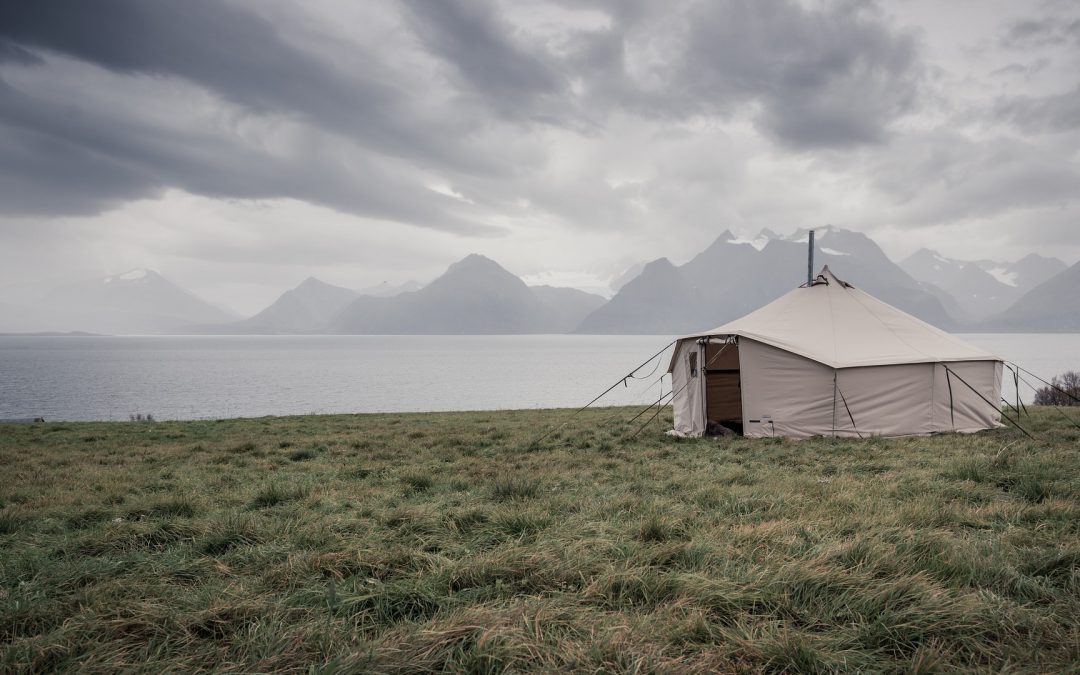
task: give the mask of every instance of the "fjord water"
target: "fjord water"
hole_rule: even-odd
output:
[[[673,339],[669,336],[528,335],[524,336],[318,336],[0,337],[0,419],[44,416],[48,420],[123,420],[135,413],[151,414],[157,419],[191,419],[322,413],[470,410],[582,406]],[[1047,378],[1066,370],[1080,370],[1080,334],[971,334],[962,337]],[[646,405],[668,390],[671,380],[656,381],[666,369],[668,352],[654,373],[655,360],[639,373],[640,379],[621,384],[600,401],[605,405]],[[1012,398],[1011,379],[1006,376],[1003,395]],[[1021,396],[1030,402],[1032,392],[1022,385]]]

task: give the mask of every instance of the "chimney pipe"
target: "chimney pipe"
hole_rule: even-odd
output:
[[[808,286],[812,286],[814,277],[813,273],[814,255],[815,230],[809,230],[808,251],[807,285]]]

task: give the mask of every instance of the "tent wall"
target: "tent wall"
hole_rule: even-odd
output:
[[[677,393],[672,400],[674,424],[673,428],[676,433],[683,436],[702,436],[705,430],[704,409],[703,400],[705,378],[700,370],[704,361],[704,350],[695,339],[681,340],[676,346],[671,370],[673,391]]]
[[[798,438],[816,435],[851,437],[923,435],[938,432],[971,432],[999,426],[1001,417],[1000,409],[986,402],[1000,400],[1002,365],[997,361],[975,361],[890,365],[836,369],[755,341],[741,339],[741,361],[745,435],[757,437],[774,435]],[[952,397],[950,402],[945,365],[951,370]],[[970,384],[978,393],[961,382],[960,378]]]
[[[673,390],[680,393],[673,398],[674,428],[679,435],[699,436],[704,433],[708,417],[721,421],[741,388],[741,408],[744,435],[752,437],[779,436],[802,438],[816,435],[850,437],[922,435],[939,432],[971,432],[1000,426],[1001,410],[986,401],[1000,401],[1002,366],[1000,361],[971,361],[870,366],[837,369],[775,347],[744,337],[715,358],[721,345],[709,344],[707,350],[694,339],[682,340],[677,346],[672,371]],[[735,373],[707,376],[703,364],[718,370],[739,370]],[[947,376],[946,366],[955,374]]]
[[[804,437],[815,435],[831,435],[833,427],[833,399],[834,385],[832,368],[786,351],[743,337],[740,341],[744,435],[754,437],[771,436]]]
[[[837,369],[836,374],[836,436],[894,436],[930,434],[934,431],[933,375],[935,364],[924,363]]]
[[[933,421],[934,431],[972,432],[1001,425],[1000,403],[1001,393],[1002,363],[998,361],[966,361],[941,364],[935,364],[933,386]],[[963,382],[969,384],[994,405],[990,405]],[[945,366],[955,374],[950,376]],[[951,414],[950,409],[950,382],[951,386]]]

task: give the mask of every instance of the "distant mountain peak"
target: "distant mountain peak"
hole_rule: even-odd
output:
[[[667,257],[661,257],[646,263],[642,271],[643,273],[647,270],[651,272],[675,267]]]
[[[961,261],[950,259],[931,249],[923,247],[911,254],[906,260],[914,262],[921,261],[933,262],[952,265],[964,265],[965,263]]]
[[[452,276],[464,273],[484,273],[488,274],[495,273],[510,274],[506,269],[493,260],[481,254],[476,253],[472,253],[450,265],[441,277]]]
[[[755,238],[751,239],[743,238],[731,239],[728,243],[739,245],[750,245],[758,251],[760,251],[771,241],[778,237],[768,229],[763,229]]]
[[[736,239],[729,230],[724,230],[706,249],[706,251],[713,250],[725,247],[728,244],[737,241]]]
[[[1056,257],[1050,257],[1041,255],[1037,253],[1029,253],[1014,263],[1016,265],[1027,263],[1048,263],[1065,267],[1065,263]]]
[[[337,314],[330,328],[338,332],[360,334],[505,334],[564,332],[574,326],[586,315],[604,302],[604,298],[572,289],[544,287],[533,288],[494,261],[480,254],[471,254],[449,266],[445,273],[419,290],[386,298],[360,297]]]
[[[498,286],[507,291],[514,289],[520,293],[527,292],[527,285],[519,278],[491,259],[479,254],[473,253],[450,265],[445,272],[425,288],[444,288],[470,289],[474,292],[479,292],[490,286]]]
[[[1080,263],[1076,263],[1032,288],[1020,297],[1008,308],[988,321],[986,325],[995,330],[1013,331],[1020,330],[1030,331],[1075,332],[1080,329],[1080,295],[1077,291],[1080,286]]]
[[[456,266],[481,265],[499,265],[495,261],[479,253],[470,253],[460,260],[452,264],[451,267]]]
[[[155,334],[183,332],[198,324],[226,322],[236,318],[233,313],[213,305],[148,268],[135,268],[119,274],[86,279],[51,289],[35,301],[35,320],[41,323],[34,330],[80,331],[117,334]]]
[[[297,285],[295,289],[302,289],[323,288],[328,287],[333,285],[323,281],[313,276],[309,276]]]

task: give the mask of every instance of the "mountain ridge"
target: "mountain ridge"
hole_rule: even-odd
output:
[[[809,231],[803,229],[782,238],[765,229],[753,240],[737,239],[727,229],[701,252],[682,265],[676,266],[664,258],[648,264],[640,275],[626,284],[609,302],[584,320],[575,332],[602,334],[688,333],[708,329],[739,317],[770,302],[806,280],[806,243]],[[881,299],[942,328],[951,329],[958,325],[937,297],[893,263],[874,242],[863,234],[832,227],[816,229],[815,268],[827,265],[837,273]]]
[[[1065,270],[1038,285],[1020,297],[1008,308],[987,320],[977,327],[979,331],[990,332],[1080,332],[1080,261]]]
[[[79,331],[103,334],[183,334],[201,324],[229,322],[238,318],[234,313],[219,307],[182,288],[153,270],[142,268],[120,274],[91,278],[50,288],[26,305],[18,305],[18,312],[5,312],[6,320],[0,320],[0,330],[7,332],[64,332]]]
[[[634,265],[617,278],[619,290],[609,299],[577,289],[542,285],[530,286],[490,258],[473,253],[449,265],[442,275],[426,285],[382,283],[359,291],[336,286],[309,275],[254,315],[242,318],[215,306],[147,268],[87,279],[21,297],[9,293],[0,299],[0,333],[89,332],[100,334],[310,334],[317,333],[514,334],[575,332],[600,334],[687,333],[708,329],[749,312],[805,282],[807,229],[780,236],[765,228],[754,238],[737,237],[728,229],[680,266],[665,257]],[[946,330],[1080,330],[1080,308],[1072,307],[1070,292],[1080,296],[1080,278],[1060,260],[1031,253],[1010,264],[991,260],[959,261],[924,248],[895,264],[868,235],[829,225],[816,229],[815,268],[827,265],[842,278],[893,305]]]
[[[591,311],[593,302],[597,307],[604,300],[597,295],[598,302],[590,301],[584,291],[541,286],[539,292],[486,256],[471,254],[449,266],[443,274],[421,289],[388,298],[359,297],[340,311],[329,324],[330,332],[350,334],[526,334],[566,332],[581,319],[567,300]]]

